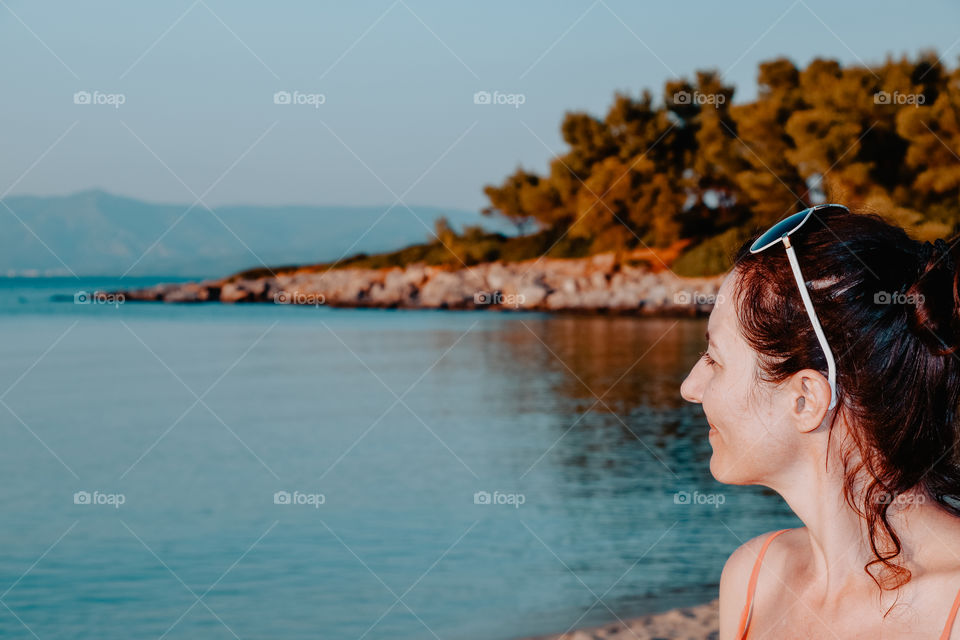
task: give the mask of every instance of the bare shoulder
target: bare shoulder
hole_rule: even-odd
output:
[[[750,576],[765,543],[776,531],[771,531],[755,537],[741,544],[730,556],[725,563],[721,576],[719,593],[720,603],[720,640],[733,640],[746,600]],[[796,551],[800,550],[807,539],[806,527],[788,530],[777,537],[776,542],[769,546],[764,556],[763,564],[764,568],[783,566],[787,559],[796,556]]]
[[[918,577],[928,574],[934,583],[940,583],[937,588],[942,591],[945,587],[951,596],[957,595],[960,588],[960,558],[956,551],[960,546],[960,517],[937,506],[935,518],[931,518],[924,526],[914,528],[923,536],[909,542],[919,547],[920,558],[924,571],[914,571]]]
[[[764,544],[777,531],[772,531],[757,536],[741,544],[726,561],[721,578],[721,590],[725,584],[732,587],[742,586],[745,594],[750,575]],[[764,566],[781,564],[781,561],[792,556],[798,551],[802,550],[808,540],[808,536],[806,527],[787,529],[782,535],[777,537],[776,543],[769,546],[764,557]]]

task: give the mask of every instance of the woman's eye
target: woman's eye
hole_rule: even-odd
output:
[[[703,351],[700,355],[703,360],[711,367],[715,365],[716,363],[707,351]]]

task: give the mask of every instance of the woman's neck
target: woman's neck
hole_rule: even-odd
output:
[[[797,456],[795,464],[769,485],[779,493],[808,529],[811,559],[806,569],[821,588],[824,598],[832,598],[847,590],[857,588],[876,588],[876,584],[864,570],[865,566],[876,558],[872,549],[866,522],[846,501],[844,493],[844,471],[837,455],[830,456],[833,462],[825,467],[826,449],[825,445]],[[893,561],[914,573],[937,569],[937,561],[929,555],[931,550],[941,549],[950,541],[956,541],[958,520],[917,490],[896,497],[887,512],[888,520],[899,538],[902,549]],[[882,551],[894,549],[881,525],[877,538],[877,546]],[[874,575],[883,576],[875,572],[883,565],[873,565]],[[859,493],[863,485],[855,485],[854,493]]]
[[[874,557],[862,519],[845,501],[843,491],[843,479],[832,474],[824,473],[822,466],[818,470],[798,468],[772,488],[780,494],[806,527],[809,535],[812,560],[808,567],[818,583],[824,585],[826,595],[842,591],[861,578],[869,579],[862,569]]]

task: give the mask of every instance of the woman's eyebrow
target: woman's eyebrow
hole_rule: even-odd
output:
[[[710,337],[709,331],[708,329],[705,333],[705,337],[707,341],[708,345],[712,345],[717,352],[719,352],[719,348],[717,344],[713,341],[712,341]]]

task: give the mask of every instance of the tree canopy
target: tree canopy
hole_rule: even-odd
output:
[[[646,89],[636,98],[618,92],[603,119],[583,112],[566,112],[560,130],[569,151],[552,159],[546,176],[519,167],[500,184],[484,187],[490,203],[485,214],[505,216],[521,230],[574,240],[557,244],[558,248],[576,246],[581,253],[669,247],[683,240],[696,248],[722,237],[727,243],[754,228],[765,227],[788,214],[824,201],[840,202],[858,210],[871,211],[905,227],[921,240],[945,236],[960,229],[960,68],[948,69],[934,53],[922,53],[913,60],[905,57],[876,66],[843,66],[834,60],[816,59],[802,69],[784,57],[759,64],[757,99],[734,104],[734,89],[714,71],[698,71],[695,78],[667,81],[660,102]],[[720,265],[698,264],[693,271],[715,271]]]

